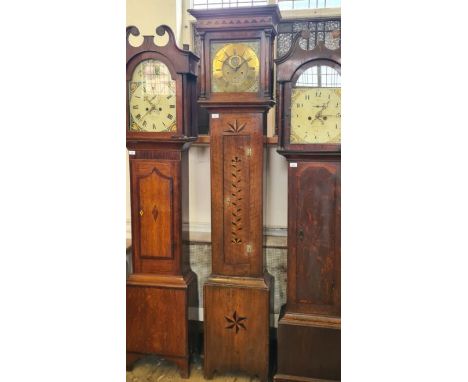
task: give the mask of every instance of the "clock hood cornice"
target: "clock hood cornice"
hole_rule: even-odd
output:
[[[128,26],[126,29],[126,51],[127,65],[136,57],[144,53],[155,52],[169,60],[172,64],[174,70],[178,73],[188,73],[193,75],[197,75],[197,69],[200,58],[190,51],[181,49],[177,46],[174,34],[170,27],[166,25],[161,25],[156,28],[156,34],[163,37],[166,32],[169,39],[166,45],[162,46],[156,45],[154,41],[155,35],[147,35],[143,36],[143,43],[139,46],[132,46],[129,41],[129,36],[132,35],[136,37],[140,35],[140,32],[138,28],[134,26]],[[176,60],[169,59],[174,55],[175,50],[178,54],[178,59]]]
[[[276,4],[272,5],[249,7],[227,8],[202,10],[198,9],[189,9],[187,12],[197,19],[197,30],[212,30],[221,29],[225,30],[229,28],[235,29],[248,27],[251,28],[255,26],[263,29],[267,26],[277,25],[282,19],[278,6]]]
[[[299,69],[304,64],[316,60],[326,60],[331,61],[341,66],[341,49],[330,50],[325,46],[323,41],[318,42],[314,49],[310,50],[304,50],[300,45],[301,37],[306,39],[310,37],[310,31],[304,30],[295,36],[290,49],[286,55],[274,60],[277,71],[277,82],[284,82],[291,81],[291,78],[295,75],[291,75],[291,71],[292,67]]]

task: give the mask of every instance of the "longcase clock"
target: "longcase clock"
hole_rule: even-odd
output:
[[[312,50],[304,50],[299,46],[300,39],[309,37],[309,32],[305,31],[297,35],[289,52],[277,61],[277,93],[279,101],[277,117],[279,140],[279,153],[285,156],[288,162],[288,224],[287,303],[282,308],[278,325],[278,369],[274,381],[305,381],[340,380],[341,305],[340,301],[341,289],[340,221],[341,121],[341,86],[340,79],[341,65],[340,50],[329,50],[321,42]]]
[[[263,241],[263,143],[266,130],[266,114],[273,104],[272,91],[273,43],[276,32],[276,25],[280,18],[278,7],[274,5],[249,8],[236,8],[212,10],[189,10],[196,19],[196,31],[201,43],[200,53],[201,57],[199,104],[209,111],[211,154],[212,272],[204,286],[204,373],[206,378],[211,378],[214,372],[237,370],[258,376],[263,381],[267,381],[269,366],[269,309],[271,277],[266,271],[262,247]]]
[[[192,53],[179,49],[176,45],[173,33],[169,27],[162,25],[155,30],[160,37],[167,33],[169,42],[164,46],[155,45],[153,36],[143,36],[143,44],[134,48],[128,40],[130,34],[138,37],[139,31],[134,27],[127,27],[127,127],[126,139],[130,157],[133,270],[127,281],[127,368],[137,359],[146,354],[157,354],[177,363],[184,378],[189,376],[188,298],[195,291],[196,276],[190,269],[188,258],[182,247],[183,225],[188,219],[188,163],[187,148],[196,138],[196,75],[199,58]]]

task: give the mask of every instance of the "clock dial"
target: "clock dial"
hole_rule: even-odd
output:
[[[130,131],[157,132],[176,132],[176,96],[175,92],[176,84],[172,79],[169,71],[166,65],[159,60],[150,59],[141,62],[134,70],[129,86]]]
[[[300,87],[292,89],[291,106],[291,128],[290,143],[295,144],[313,144],[340,143],[341,137],[341,88],[329,88]]]
[[[259,51],[260,41],[233,41],[228,43],[212,43],[211,47],[212,69],[212,75],[211,80],[212,92],[258,92],[259,88]]]

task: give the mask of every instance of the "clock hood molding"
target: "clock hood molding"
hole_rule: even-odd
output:
[[[325,46],[323,41],[319,41],[313,50],[304,50],[300,45],[300,41],[303,37],[306,39],[310,37],[310,31],[304,30],[295,36],[290,49],[284,56],[274,60],[276,67],[277,82],[289,82],[295,76],[291,74],[291,64],[293,61],[297,72],[303,64],[316,60],[325,61],[331,61],[341,67],[341,48],[333,50],[329,49]]]
[[[157,36],[164,36],[167,32],[169,39],[167,44],[163,46],[156,45],[154,41],[155,35],[144,35],[142,45],[136,46],[131,45],[129,41],[129,36],[131,35],[136,37],[140,35],[140,32],[138,28],[134,26],[128,26],[126,29],[126,52],[127,64],[136,57],[143,53],[152,52],[165,57],[172,65],[176,73],[188,73],[197,76],[197,68],[200,58],[192,52],[187,50],[183,50],[178,47],[176,43],[174,34],[170,27],[166,25],[160,25],[155,29]],[[174,50],[178,52],[179,58],[176,60],[171,60]]]

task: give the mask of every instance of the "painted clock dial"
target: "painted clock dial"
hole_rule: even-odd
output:
[[[292,89],[291,99],[290,144],[336,144],[341,142],[341,91],[340,76],[337,71],[330,67],[326,66],[315,66],[308,69],[301,75]]]
[[[176,131],[176,82],[172,80],[171,75],[166,65],[160,61],[153,59],[143,61],[137,65],[133,73],[129,86],[130,131],[155,132],[169,132]]]
[[[259,54],[260,42],[255,40],[250,41],[246,41],[216,42],[211,43],[212,71],[211,81],[212,92],[258,92],[259,88]]]

